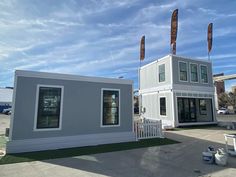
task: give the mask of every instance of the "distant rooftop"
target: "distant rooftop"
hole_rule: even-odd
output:
[[[0,88],[0,103],[11,103],[12,101],[13,93],[13,89],[9,88]]]

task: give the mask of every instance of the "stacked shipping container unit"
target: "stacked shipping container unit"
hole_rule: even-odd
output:
[[[150,119],[161,119],[164,127],[168,126],[174,127],[190,125],[209,124],[215,124],[216,122],[215,116],[214,87],[212,77],[212,65],[211,61],[188,58],[174,55],[169,55],[160,59],[141,67],[139,72],[140,76],[139,82],[140,86],[139,94],[140,98],[140,111],[143,117]]]

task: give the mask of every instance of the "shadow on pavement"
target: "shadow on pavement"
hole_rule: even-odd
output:
[[[208,131],[203,129],[197,130],[189,130],[173,132],[166,132],[167,139],[168,138],[182,142],[177,144],[131,150],[116,152],[84,156],[80,156],[68,158],[48,160],[44,161],[44,162],[65,167],[76,169],[99,175],[114,176],[112,177],[125,176],[129,177],[136,176],[171,176],[180,177],[189,176],[187,177],[196,176],[220,176],[224,174],[223,176],[234,176],[236,173],[236,157],[228,157],[228,165],[224,167],[215,165],[205,164],[202,160],[202,153],[208,146],[212,146],[216,148],[224,147],[223,137],[223,133],[213,130]],[[198,134],[199,131],[200,138],[193,137]],[[214,132],[216,132],[217,138],[214,138]],[[221,143],[216,141],[221,138]]]

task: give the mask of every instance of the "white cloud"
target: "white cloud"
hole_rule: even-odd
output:
[[[123,0],[119,1],[101,0],[79,1],[75,0],[59,1],[53,5],[48,2],[39,2],[8,0],[10,1],[0,2],[0,41],[0,60],[2,64],[1,79],[9,77],[14,69],[25,69],[41,71],[71,73],[75,74],[94,75],[116,77],[123,74],[127,78],[137,79],[137,75],[136,68],[139,64],[139,42],[142,35],[146,35],[146,56],[144,63],[147,63],[161,56],[168,54],[169,50],[170,26],[170,19],[172,11],[176,8],[179,8],[179,27],[177,43],[177,51],[182,50],[184,54],[197,56],[200,56],[203,49],[206,50],[206,30],[208,22],[213,20],[214,26],[214,39],[220,40],[220,38],[231,36],[235,34],[235,25],[228,25],[220,26],[222,19],[226,20],[235,18],[235,14],[230,11],[217,16],[219,9],[208,9],[206,4],[202,0],[200,8],[197,1],[182,1],[182,0],[162,2],[157,1],[149,2],[134,0]],[[220,44],[230,46],[225,49],[226,56],[221,52],[217,55],[212,54],[212,58],[221,61],[221,58],[230,58],[235,57],[234,50],[228,51],[228,48],[234,48],[235,44],[231,42],[224,44]],[[213,50],[218,50],[214,45]],[[218,66],[217,70],[223,69]],[[120,13],[122,17],[118,17]]]
[[[236,13],[223,13],[218,11],[214,9],[211,9],[203,8],[202,7],[198,9],[199,11],[204,13],[208,15],[210,15],[217,18],[223,18],[236,17]]]

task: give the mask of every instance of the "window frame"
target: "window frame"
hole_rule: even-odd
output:
[[[166,82],[166,74],[165,76],[166,71],[165,67],[165,63],[158,65],[158,74],[159,80],[158,78],[159,83],[162,83]],[[164,71],[165,72],[160,73],[160,66],[161,66],[164,65]],[[164,80],[162,81],[160,81],[160,75],[163,74],[164,73]]]
[[[38,84],[36,90],[36,96],[35,109],[34,122],[34,126],[33,130],[36,131],[48,131],[61,130],[62,128],[62,121],[63,115],[62,117],[63,112],[63,108],[64,92],[64,86],[58,85],[48,85]],[[59,123],[59,127],[55,128],[37,128],[38,112],[39,95],[40,87],[57,88],[61,88],[61,93],[60,108]]]
[[[160,97],[159,98],[159,115],[163,117],[167,117],[167,101],[166,96],[162,96]],[[164,115],[161,114],[161,98],[164,98],[165,100],[165,106],[166,114]]]
[[[189,69],[190,73],[189,71],[190,75],[190,82],[193,83],[199,83],[199,72],[198,64],[196,63],[189,63]],[[196,65],[197,67],[197,79],[198,81],[192,81],[191,73],[192,75],[191,65]]]
[[[208,68],[208,66],[203,64],[200,64],[200,82],[203,84],[208,84],[209,82]],[[207,81],[208,82],[202,82],[202,77],[201,66],[205,66],[206,67]]]
[[[188,82],[188,70],[188,66],[187,62],[183,61],[178,61],[178,66],[179,80],[181,82]],[[180,72],[181,74],[180,67],[180,63],[185,63],[186,65],[186,77],[187,79],[185,80],[181,80],[181,76]]]
[[[100,127],[104,128],[107,127],[119,127],[121,125],[120,118],[120,114],[121,110],[120,112],[121,109],[120,104],[121,100],[120,97],[121,99],[120,93],[120,89],[110,88],[101,88],[101,108],[100,123]],[[103,91],[118,91],[119,97],[119,103],[118,107],[119,105],[118,114],[119,114],[118,119],[118,124],[114,125],[103,125]]]

